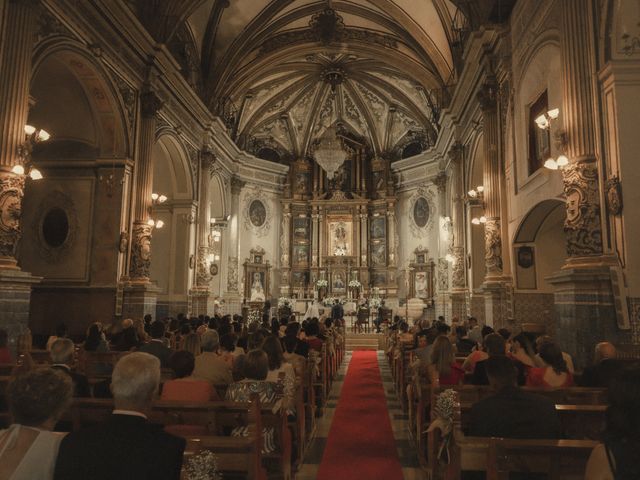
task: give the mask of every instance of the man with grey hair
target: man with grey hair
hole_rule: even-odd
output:
[[[213,384],[229,384],[233,381],[231,369],[227,363],[218,355],[219,343],[219,334],[214,330],[207,330],[202,334],[201,341],[201,345],[202,353],[195,358],[195,368],[192,375],[195,377],[207,380]]]
[[[61,443],[54,478],[56,480],[98,480],[131,479],[177,480],[180,476],[185,439],[166,433],[159,426],[148,423],[147,414],[151,409],[160,383],[160,362],[157,357],[141,352],[135,352],[126,355],[119,360],[113,371],[111,387],[114,399],[115,408],[109,420],[103,424],[68,434]]]
[[[74,387],[74,397],[91,397],[90,389],[88,380],[86,376],[73,371],[71,367],[74,360],[74,344],[70,339],[64,338],[59,338],[52,343],[50,351],[50,355],[52,362],[52,368],[58,370],[68,375],[72,380]]]
[[[610,383],[624,368],[624,363],[617,358],[617,349],[611,342],[600,342],[595,346],[594,359],[593,365],[585,367],[579,381],[579,385],[585,387],[591,387],[608,388]]]

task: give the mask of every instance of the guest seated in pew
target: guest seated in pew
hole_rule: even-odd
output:
[[[560,436],[560,421],[555,409],[555,405],[553,401],[545,397],[520,390],[517,386],[517,369],[510,359],[503,355],[490,357],[486,362],[486,371],[489,379],[489,383],[498,393],[479,401],[472,406],[471,413],[470,436],[530,439],[554,439]]]
[[[181,342],[178,344],[182,347],[178,349],[180,350],[188,351],[196,357],[202,353],[201,346],[201,340],[200,335],[194,332],[190,332],[185,336],[183,336]]]
[[[527,335],[521,333],[512,338],[510,357],[520,362],[527,367],[535,367],[535,356],[536,354],[533,346]]]
[[[170,348],[166,346],[164,342],[165,334],[165,324],[161,321],[155,321],[150,325],[149,329],[151,340],[147,343],[139,347],[138,351],[148,353],[155,356],[160,360],[162,368],[169,368],[169,359],[173,352]]]
[[[57,339],[67,338],[68,331],[67,326],[63,323],[61,323],[56,326],[55,330],[55,334],[50,336],[49,337],[46,344],[46,350],[50,351],[53,344]]]
[[[476,345],[467,335],[467,329],[463,326],[459,326],[455,328],[456,338],[456,344],[455,342],[456,349],[459,354],[470,354]]]
[[[468,318],[468,337],[475,345],[482,343],[483,336],[482,332],[482,328],[475,317],[472,316]]]
[[[192,376],[207,380],[212,384],[229,384],[233,381],[231,369],[218,354],[219,346],[219,338],[218,333],[214,330],[207,330],[201,337],[201,343],[202,353],[195,358],[195,368]]]
[[[305,371],[306,359],[305,357],[296,353],[296,347],[298,343],[298,338],[290,336],[286,336],[282,339],[283,351],[283,358],[293,366],[295,371],[296,377],[301,377]]]
[[[89,328],[87,332],[87,336],[85,341],[83,345],[84,350],[88,352],[95,352],[102,353],[107,352],[110,350],[103,331],[101,322],[94,322]]]
[[[10,381],[6,393],[10,413],[14,423],[6,430],[0,430],[0,478],[10,480],[52,480],[60,443],[65,434],[52,432],[54,426],[65,409],[69,406],[73,391],[72,381],[66,374],[51,368],[39,368],[18,375]]]
[[[138,336],[132,319],[124,319],[122,322],[122,330],[114,335],[112,339],[113,349],[119,351],[129,351],[139,347],[142,343]]]
[[[74,343],[69,339],[61,338],[52,343],[50,354],[52,362],[51,367],[64,373],[72,380],[74,387],[74,397],[91,397],[88,379],[85,375],[72,371],[71,366],[74,362]]]
[[[624,366],[623,362],[617,359],[617,351],[615,346],[608,342],[600,342],[595,347],[594,364],[585,368],[579,382],[582,387],[600,387],[607,388],[612,380],[620,373]]]
[[[262,346],[268,333],[269,332],[265,333],[265,330],[260,329],[250,334],[247,340],[247,351],[258,349],[262,349]],[[234,381],[242,380],[244,378],[243,369],[243,364],[246,358],[246,353],[237,357],[234,361],[234,366],[232,372],[232,376]]]
[[[99,480],[134,479],[178,480],[180,476],[185,440],[165,432],[159,426],[150,424],[146,415],[152,408],[154,398],[157,394],[160,380],[160,362],[157,357],[141,352],[135,352],[122,357],[114,368],[111,387],[113,393],[115,408],[109,420],[103,424],[68,434],[61,443],[54,476],[55,480]]]
[[[244,356],[244,360],[242,364],[242,372],[244,379],[230,384],[226,394],[226,400],[238,402],[249,402],[253,394],[257,394],[259,398],[261,405],[267,405],[275,403],[278,399],[278,391],[276,383],[272,382],[266,380],[269,370],[269,363],[267,354],[262,350],[255,349],[250,351]],[[275,439],[275,433],[273,428],[264,428],[263,433],[264,443],[262,451],[263,454],[271,453],[276,450]],[[232,432],[232,436],[247,436],[248,432],[247,427],[236,427]]]
[[[302,341],[299,337],[301,326],[299,322],[293,322],[288,324],[285,333],[285,338],[288,337],[295,339],[295,346],[292,352],[307,359],[309,351],[309,343]]]
[[[309,321],[304,329],[305,335],[304,341],[309,345],[309,348],[314,350],[321,353],[323,342],[319,337],[320,330],[319,329],[319,322],[316,318],[315,321]]]
[[[458,385],[463,383],[464,377],[464,372],[460,366],[455,362],[454,351],[452,344],[446,336],[438,336],[433,345],[433,349],[431,355],[431,362],[427,367],[427,375],[432,385]]]
[[[192,375],[195,367],[195,358],[190,352],[184,351],[178,351],[173,353],[169,360],[169,366],[174,371],[175,378],[164,382],[162,389],[161,400],[189,402],[207,402],[219,399],[215,389],[209,381],[197,378]]]
[[[414,343],[414,338],[413,334],[409,330],[409,326],[407,322],[401,321],[399,325],[398,341],[401,343],[410,344]]]
[[[6,330],[0,328],[0,364],[9,364],[13,363],[13,360],[10,351],[8,347],[8,334]]]
[[[261,349],[267,354],[268,359],[269,369],[266,380],[275,383],[281,383],[283,388],[283,406],[293,413],[292,408],[294,403],[295,385],[295,372],[293,366],[284,360],[282,347],[279,339],[274,335],[266,338]],[[281,373],[284,377],[281,381],[280,377]]]
[[[417,342],[417,346],[414,351],[414,354],[420,365],[425,366],[431,363],[431,355],[433,348],[433,343],[435,340],[437,335],[435,330],[431,328],[431,329],[419,331],[416,336]]]
[[[486,336],[484,340],[484,347],[487,354],[489,355],[489,359],[496,356],[505,356],[506,354],[507,346],[504,337],[496,333],[493,333]],[[474,385],[489,385],[489,380],[486,370],[487,360],[477,361],[472,375],[470,383]],[[526,382],[526,368],[522,363],[517,360],[511,359],[518,371],[518,376],[517,381],[518,385],[524,385]]]
[[[535,358],[537,368],[545,366],[545,361],[541,357],[540,352],[543,344],[548,343],[555,343],[551,336],[543,335],[536,338],[535,343],[536,349],[538,353]],[[569,372],[573,375],[575,371],[573,361],[571,356],[567,352],[561,351],[562,356],[566,364],[568,372]]]
[[[604,434],[604,442],[595,447],[592,452],[586,467],[585,480],[635,480],[640,478],[640,463],[637,456],[640,451],[640,412],[637,407],[640,403],[640,369],[636,366],[624,369],[610,382],[608,395],[609,405],[606,416],[606,426]]]
[[[474,350],[464,361],[462,367],[465,372],[469,373],[473,373],[476,365],[479,361],[486,360],[489,356],[486,351],[486,347],[484,344],[484,336],[482,349]]]
[[[220,355],[224,362],[232,369],[233,369],[234,362],[236,357],[245,353],[242,351],[238,354],[236,351],[237,336],[233,333],[227,333],[220,338]]]
[[[559,388],[568,387],[573,386],[573,375],[568,369],[567,365],[560,349],[555,343],[547,342],[540,345],[539,356],[543,361],[545,366],[541,367],[530,368],[527,377],[526,385],[534,387]]]

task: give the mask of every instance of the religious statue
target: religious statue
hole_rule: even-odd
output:
[[[250,296],[250,301],[254,302],[255,301],[265,301],[265,296],[263,284],[261,274],[257,272],[253,276],[253,282],[251,287]]]

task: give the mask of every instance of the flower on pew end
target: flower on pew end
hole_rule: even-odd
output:
[[[223,478],[218,474],[217,461],[217,457],[210,451],[206,450],[188,458],[184,470],[187,480],[220,480]]]

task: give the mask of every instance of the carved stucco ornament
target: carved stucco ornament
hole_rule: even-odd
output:
[[[227,269],[228,273],[227,284],[227,288],[229,292],[238,292],[238,258],[229,256],[228,261],[228,267]]]
[[[623,205],[622,192],[621,188],[621,184],[617,176],[613,176],[607,180],[606,185],[606,190],[607,206],[608,210],[611,215],[619,215],[622,213]]]
[[[588,163],[581,162],[571,164],[564,168],[563,172],[564,190],[566,201],[566,218],[564,226],[567,245],[567,252],[569,256],[599,255],[603,252],[601,227],[600,222],[600,208],[598,186],[598,174],[596,166]]]
[[[212,279],[210,271],[208,257],[211,249],[207,246],[200,246],[198,250],[197,262],[196,277],[196,282],[197,286],[205,287],[208,286]]]
[[[17,245],[21,235],[20,221],[22,209],[22,200],[24,193],[24,189],[25,177],[12,174],[3,171],[0,175],[0,256],[14,257]]]
[[[452,288],[465,288],[465,266],[464,251],[464,247],[457,246],[453,248],[453,252],[454,260],[452,267]]]
[[[489,218],[485,224],[485,264],[487,273],[496,273],[501,274],[503,270],[502,250],[502,246],[500,226],[500,220],[495,218]]]
[[[132,237],[132,248],[131,255],[130,278],[150,278],[151,252],[151,247],[152,227],[146,224],[136,223],[133,228]]]

